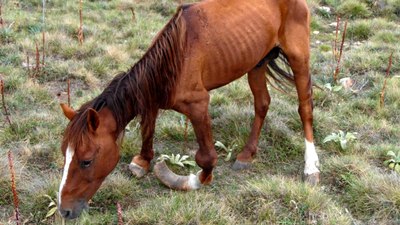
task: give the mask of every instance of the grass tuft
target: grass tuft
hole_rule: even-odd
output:
[[[367,18],[371,16],[372,14],[370,10],[366,4],[362,2],[355,0],[345,0],[339,5],[337,9],[337,13],[343,17],[350,18],[350,19],[363,18]]]
[[[138,207],[132,209],[125,212],[126,218],[133,224],[233,224],[237,223],[235,216],[229,209],[225,203],[224,197],[201,191],[199,192],[192,192],[188,193],[174,192],[167,193],[163,196],[156,196],[144,202]]]
[[[333,199],[317,188],[314,188],[302,183],[299,183],[291,179],[283,178],[279,176],[274,176],[267,179],[258,179],[249,181],[248,185],[242,187],[237,197],[231,200],[235,211],[240,217],[245,218],[246,224],[259,224],[265,221],[274,224],[350,224],[350,219],[346,213],[340,209]]]
[[[374,33],[371,26],[371,22],[366,20],[362,20],[364,21],[358,21],[350,24],[348,31],[348,34],[349,38],[354,40],[359,41],[368,40]]]

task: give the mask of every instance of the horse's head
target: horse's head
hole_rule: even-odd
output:
[[[78,217],[84,208],[86,208],[88,200],[94,195],[107,175],[114,169],[119,159],[119,147],[117,143],[116,124],[115,120],[110,110],[104,108],[98,112],[90,108],[76,112],[68,106],[61,104],[65,116],[71,121],[65,131],[62,146],[62,151],[65,157],[63,175],[59,189],[59,212],[64,218],[71,219]]]

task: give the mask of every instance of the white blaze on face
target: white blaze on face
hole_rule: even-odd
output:
[[[63,172],[63,176],[60,184],[59,191],[59,197],[58,195],[59,201],[60,206],[61,204],[61,195],[62,191],[67,179],[68,175],[69,167],[71,163],[72,159],[74,155],[74,151],[68,144],[68,147],[66,151],[65,158],[65,163]]]
[[[319,169],[317,168],[319,165],[319,161],[318,156],[315,149],[314,143],[306,140],[305,141],[306,148],[305,153],[305,165],[304,174],[308,175],[316,173],[320,172],[319,171]]]

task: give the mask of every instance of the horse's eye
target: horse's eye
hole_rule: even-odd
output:
[[[80,164],[81,168],[88,168],[91,164],[93,160],[84,160],[83,162],[82,160]]]

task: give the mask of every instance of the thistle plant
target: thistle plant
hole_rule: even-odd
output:
[[[349,143],[357,139],[356,135],[358,134],[355,132],[347,132],[347,133],[341,130],[340,129],[338,133],[332,133],[326,137],[325,138],[323,141],[323,143],[333,141],[337,143],[340,143],[340,146],[342,150],[346,150],[348,146],[348,142]]]
[[[397,171],[395,172],[400,173],[400,150],[399,150],[396,156],[395,152],[391,151],[388,151],[387,156],[388,156],[391,158],[385,161],[384,160],[384,164],[392,170]]]
[[[42,195],[45,197],[49,199],[48,211],[45,217],[46,219],[53,216],[57,210],[58,208],[56,202],[51,196],[47,195]]]
[[[227,154],[225,158],[225,161],[229,161],[231,159],[232,153],[235,148],[237,148],[237,144],[234,144],[228,147],[223,144],[222,142],[218,141],[216,141],[215,146],[222,149],[226,151]]]
[[[181,167],[189,166],[193,166],[194,167],[196,165],[194,161],[193,160],[189,160],[188,161],[189,157],[188,155],[182,155],[182,156],[179,154],[175,155],[173,154],[169,155],[163,154],[158,158],[159,161],[163,161],[165,160],[169,162],[170,164],[177,165]]]
[[[42,221],[43,222],[44,222],[48,219],[54,216],[55,218],[55,222],[59,224],[64,225],[65,223],[65,219],[60,217],[58,214],[58,217],[56,213],[58,209],[58,208],[57,204],[55,199],[54,199],[50,196],[46,194],[42,196],[46,198],[49,200],[48,210],[45,217]],[[56,195],[58,195],[57,192]]]

